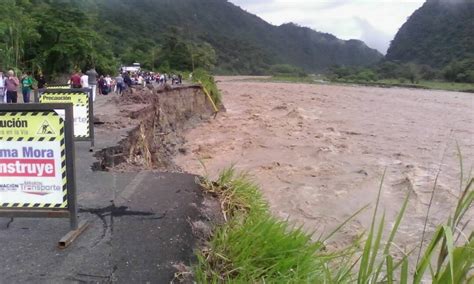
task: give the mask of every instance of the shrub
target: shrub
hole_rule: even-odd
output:
[[[213,100],[216,105],[220,104],[222,99],[221,94],[218,89],[217,85],[215,82],[214,77],[205,70],[201,68],[197,68],[192,74],[192,77],[193,81],[197,83],[201,83],[203,86],[210,94]]]
[[[277,65],[272,65],[270,68],[270,74],[274,76],[299,77],[305,77],[307,76],[306,72],[302,69],[291,65],[285,64],[279,64]]]

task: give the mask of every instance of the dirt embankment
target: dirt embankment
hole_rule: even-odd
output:
[[[132,170],[159,169],[176,170],[173,161],[173,157],[184,142],[183,135],[184,131],[194,126],[198,122],[208,119],[212,113],[212,108],[200,86],[194,85],[171,88],[147,87],[139,87],[129,90],[120,98],[114,98],[101,108],[101,114],[96,115],[99,124],[103,124],[101,128],[112,132],[123,131],[122,138],[117,144],[103,149],[96,154],[99,161],[94,168],[102,170],[111,169],[127,171]]]

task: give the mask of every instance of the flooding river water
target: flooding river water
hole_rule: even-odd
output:
[[[396,240],[400,250],[408,250],[419,244],[427,209],[438,171],[439,176],[428,225],[428,236],[454,209],[454,205],[460,193],[460,166],[457,143],[462,152],[464,177],[468,177],[474,161],[474,94],[413,89],[282,83],[253,82],[234,77],[218,77],[219,85],[227,111],[218,115],[216,119],[201,125],[187,134],[186,153],[176,157],[176,163],[188,172],[199,174],[206,173],[199,160],[203,161],[210,176],[215,177],[220,170],[233,164],[239,170],[248,171],[260,185],[273,213],[279,217],[304,226],[310,232],[316,231],[315,237],[329,232],[366,204],[372,205],[341,230],[330,244],[337,247],[347,244],[369,227],[371,214],[384,171],[386,171],[381,199],[381,209],[386,211],[387,228],[391,227],[406,195],[410,194],[409,206]],[[474,217],[472,210],[466,219]]]

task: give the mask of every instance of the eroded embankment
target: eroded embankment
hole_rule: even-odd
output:
[[[106,129],[112,131],[126,131],[117,145],[104,148],[95,154],[99,161],[93,166],[97,170],[106,170],[113,169],[127,171],[137,169],[160,169],[175,170],[176,168],[172,160],[173,155],[179,150],[179,146],[184,143],[183,132],[199,122],[211,118],[212,108],[201,87],[196,85],[171,88],[169,87],[163,88],[151,86],[134,88],[124,93],[122,97],[111,100],[118,110],[115,114],[106,112],[96,118],[105,124]]]

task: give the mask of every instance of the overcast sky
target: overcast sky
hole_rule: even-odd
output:
[[[423,4],[426,0],[228,0],[231,2],[275,25],[291,22],[314,29],[318,31],[330,33],[342,39],[361,39],[369,46],[377,49],[384,54],[397,31],[410,15]]]

